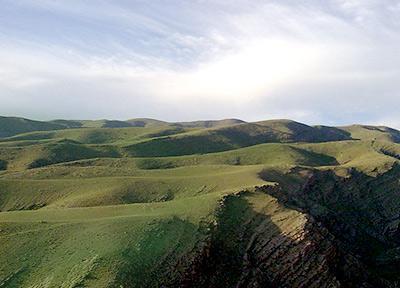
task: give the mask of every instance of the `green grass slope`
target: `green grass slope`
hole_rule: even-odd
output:
[[[189,167],[173,169],[165,171],[160,170],[142,171],[141,175],[135,176],[94,177],[80,178],[69,175],[56,174],[51,178],[41,178],[36,175],[32,177],[17,175],[10,178],[0,178],[0,211],[36,209],[46,207],[78,207],[99,206],[147,202],[160,202],[206,194],[234,192],[266,183],[257,176],[262,167],[254,166],[231,167],[211,166],[209,167]]]
[[[171,269],[177,262],[190,253],[204,236],[201,231],[202,223],[212,221],[218,198],[211,196],[153,204],[139,204],[89,208],[61,209],[0,213],[0,284],[4,287],[159,287],[164,279],[172,277],[172,273],[179,272]],[[190,205],[194,200],[198,205]]]

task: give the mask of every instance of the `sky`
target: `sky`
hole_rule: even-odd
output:
[[[341,125],[356,123],[384,125],[400,128],[400,1],[390,0],[277,0],[273,1],[263,0],[111,0],[0,0],[0,115],[19,116],[41,120],[60,119],[124,119],[147,117],[170,121],[184,121],[206,119],[238,118],[249,121],[278,118],[292,119],[310,124]]]

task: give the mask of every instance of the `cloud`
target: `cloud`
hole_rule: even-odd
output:
[[[322,4],[318,1],[255,1],[250,4],[246,1],[194,1],[190,2],[172,1],[170,5],[157,1],[144,5],[102,1],[95,7],[88,2],[76,1],[63,2],[43,0],[8,2],[9,15],[0,19],[0,114],[15,115],[38,118],[114,118],[121,119],[143,116],[171,120],[182,120],[233,117],[255,120],[267,118],[292,118],[310,123],[341,124],[357,122],[380,123],[393,126],[400,122],[396,107],[400,104],[398,94],[400,79],[400,43],[399,22],[400,6],[393,1],[355,1],[333,0]],[[13,24],[16,20],[22,29],[15,31]],[[51,31],[51,23],[61,31]],[[55,23],[54,15],[61,19]]]

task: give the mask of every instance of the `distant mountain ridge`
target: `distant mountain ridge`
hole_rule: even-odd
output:
[[[39,121],[17,117],[1,117],[0,119],[0,138],[12,137],[20,134],[39,131],[54,131],[67,129],[90,128],[127,128],[131,127],[142,128],[162,128],[164,132],[155,133],[154,137],[166,136],[188,131],[192,129],[197,131],[177,137],[162,139],[156,139],[151,143],[143,145],[155,147],[158,141],[172,145],[179,145],[184,151],[186,146],[194,139],[214,142],[214,144],[219,147],[196,152],[200,153],[218,151],[262,143],[277,142],[319,142],[338,141],[355,139],[366,140],[382,140],[400,144],[400,131],[395,129],[383,126],[357,125],[339,127],[321,126],[312,126],[286,119],[279,119],[254,122],[248,122],[238,119],[204,120],[185,122],[169,122],[148,118],[135,118],[124,121],[120,120],[66,120],[60,119],[49,121]],[[201,145],[196,148],[202,150]]]

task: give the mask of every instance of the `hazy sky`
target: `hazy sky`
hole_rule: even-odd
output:
[[[321,1],[277,0],[273,1],[241,0],[174,0],[108,1],[90,0],[0,0],[0,114],[21,116],[38,119],[69,118],[102,118],[125,119],[137,117],[150,117],[173,121],[232,117],[253,120],[276,118],[289,118],[312,124],[317,123],[336,125],[351,123],[384,124],[400,128],[400,1],[380,0],[331,0]]]

